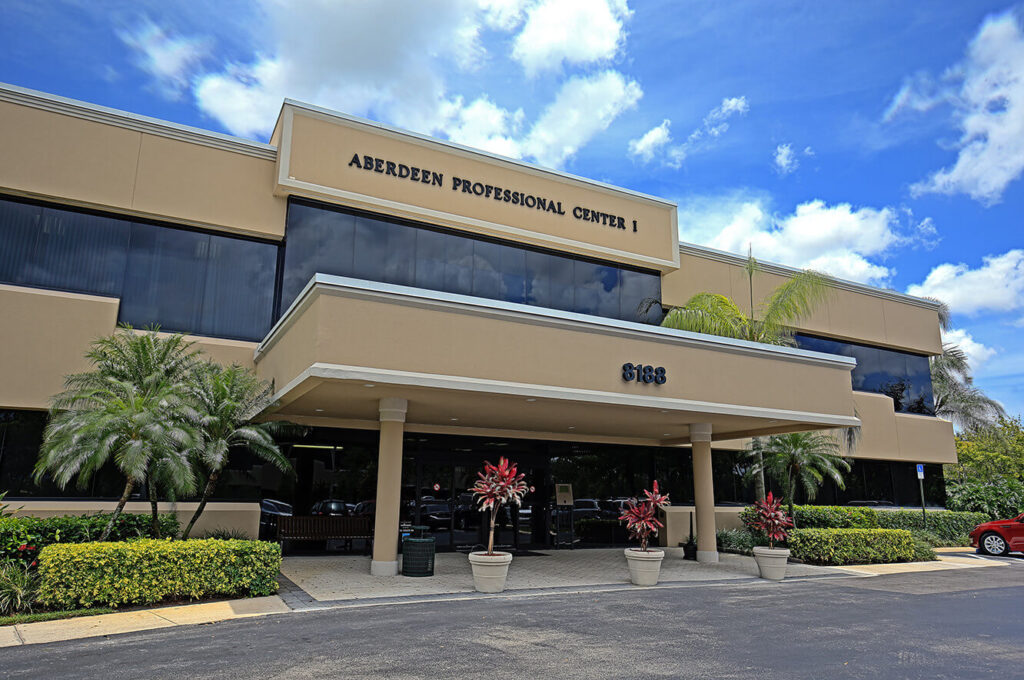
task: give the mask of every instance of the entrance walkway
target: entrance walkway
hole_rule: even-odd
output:
[[[307,605],[325,602],[399,597],[473,593],[472,572],[466,555],[459,553],[441,553],[436,556],[434,577],[415,578],[399,576],[381,577],[369,575],[370,558],[363,556],[285,556],[281,572],[292,584],[284,583],[281,595],[292,607],[298,607],[303,594],[307,595]],[[563,589],[629,585],[628,567],[621,548],[544,551],[516,557],[510,568],[506,590]],[[738,581],[758,578],[758,571],[752,557],[722,553],[718,564],[688,562],[681,558],[681,549],[667,549],[659,584]],[[789,564],[786,578],[851,575],[841,569]]]

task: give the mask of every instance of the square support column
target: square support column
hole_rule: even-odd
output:
[[[407,408],[407,400],[399,398],[384,398],[379,401],[379,416],[380,422],[377,485],[373,552],[370,573],[376,576],[394,576],[398,574],[397,548],[399,532],[404,425]]]
[[[711,425],[708,423],[690,424],[690,439],[692,447],[695,508],[697,532],[697,561],[702,562],[719,562],[717,546],[713,478],[711,452]]]

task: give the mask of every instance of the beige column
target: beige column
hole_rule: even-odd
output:
[[[373,555],[371,563],[370,574],[377,576],[394,576],[398,574],[397,546],[399,531],[404,423],[407,410],[407,400],[399,398],[384,398],[379,401],[379,415],[380,425]]]
[[[714,495],[711,452],[711,424],[707,423],[690,424],[690,439],[692,447],[694,487],[697,539],[697,561],[702,562],[718,562],[719,558],[717,550]]]

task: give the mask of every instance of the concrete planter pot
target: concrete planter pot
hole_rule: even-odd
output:
[[[759,569],[761,578],[778,581],[783,580],[786,570],[787,562],[791,552],[787,549],[779,548],[755,547],[753,549],[754,557]]]
[[[644,551],[634,548],[626,548],[624,552],[629,568],[631,581],[634,585],[647,586],[656,585],[659,579],[661,565],[665,554],[663,550],[655,549]]]
[[[500,552],[490,555],[484,552],[469,553],[469,561],[473,570],[474,587],[478,592],[489,593],[498,593],[504,591],[509,566],[513,557],[512,553]]]

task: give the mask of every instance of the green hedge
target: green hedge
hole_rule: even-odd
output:
[[[909,531],[889,529],[848,529],[812,528],[794,530],[789,536],[788,545],[794,557],[808,563],[824,565],[835,565],[902,562],[915,560],[915,544]]]
[[[797,505],[793,508],[797,528],[879,528],[875,510],[867,507]],[[748,506],[741,511],[741,519],[749,529],[757,514],[752,506]]]
[[[97,540],[109,521],[111,513],[101,513],[92,515],[72,516],[61,516],[42,518],[26,516],[0,517],[0,560],[20,558],[19,545],[29,545],[39,549],[54,543],[79,543]],[[117,541],[143,537],[151,537],[151,515],[122,513],[118,518],[108,540]],[[177,536],[180,531],[178,520],[174,514],[160,514],[159,519],[162,537]]]
[[[876,512],[880,528],[890,529],[925,530],[940,537],[944,540],[956,544],[962,541],[976,525],[988,521],[988,517],[984,513],[969,512],[927,511],[927,526],[925,526],[921,511],[905,510],[879,510]]]
[[[168,599],[194,599],[221,596],[264,596],[277,592],[277,578],[281,562],[280,545],[259,541],[204,539],[181,541],[142,539],[136,541],[113,543],[54,544],[43,549],[39,555],[40,599],[47,607],[64,608],[156,603]]]

